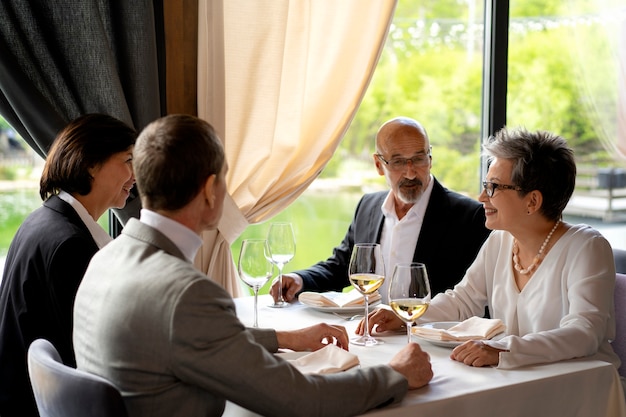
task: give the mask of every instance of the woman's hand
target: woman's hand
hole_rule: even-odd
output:
[[[368,315],[369,332],[372,333],[375,326],[377,332],[381,332],[400,329],[405,323],[396,316],[396,314],[389,310],[380,308]],[[356,334],[363,335],[364,333],[364,329],[365,321],[361,320],[355,332]]]
[[[478,367],[498,365],[499,361],[499,353],[504,351],[485,344],[477,340],[470,340],[454,348],[450,357],[452,359],[470,366]]]
[[[349,342],[347,331],[343,326],[331,325],[325,323],[321,323],[309,327],[296,330],[286,331],[276,331],[279,348],[284,348],[296,351],[314,351],[324,347],[329,344],[333,344],[345,350],[348,350]]]

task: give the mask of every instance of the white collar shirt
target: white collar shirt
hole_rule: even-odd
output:
[[[158,230],[174,243],[178,247],[189,262],[193,263],[198,250],[202,244],[202,240],[195,232],[178,222],[160,214],[144,208],[140,213],[140,221],[145,224]]]
[[[381,207],[384,219],[380,242],[385,268],[385,274],[386,278],[383,284],[379,290],[382,297],[383,303],[388,303],[388,288],[390,279],[395,265],[402,262],[412,262],[413,260],[418,238],[420,233],[424,216],[432,191],[434,180],[431,174],[430,180],[428,185],[419,199],[410,209],[402,219],[398,219],[395,209],[395,203],[391,190],[387,196]]]
[[[65,191],[61,190],[58,195],[60,199],[68,203],[77,213],[82,221],[88,229],[98,248],[100,249],[110,242],[112,238],[91,216],[83,205],[71,195]]]

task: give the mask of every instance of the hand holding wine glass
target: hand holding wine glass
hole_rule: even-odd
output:
[[[295,254],[295,237],[291,223],[285,222],[277,222],[270,225],[267,239],[269,246],[271,257],[271,261],[277,266],[279,275],[278,280],[278,296],[275,302],[271,307],[275,307],[279,308],[286,307],[290,305],[283,297],[283,290],[282,275],[284,266],[294,258]]]
[[[388,297],[392,311],[402,320],[406,323],[407,331],[408,343],[411,343],[411,328],[413,323],[426,312],[430,303],[431,293],[426,266],[422,263],[400,263],[395,266],[389,286]]]
[[[364,295],[365,307],[365,330],[363,336],[351,340],[352,343],[364,346],[372,346],[383,342],[372,337],[369,332],[368,321],[369,295],[373,293],[383,284],[385,277],[385,272],[381,249],[380,245],[375,243],[360,243],[354,245],[349,266],[349,280],[357,291]]]
[[[269,248],[266,239],[248,239],[243,240],[238,262],[238,268],[240,279],[254,291],[254,322],[253,327],[258,327],[258,294],[259,290],[269,279],[273,274],[273,265],[270,259]]]

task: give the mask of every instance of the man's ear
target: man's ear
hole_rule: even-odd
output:
[[[205,199],[212,210],[214,208],[215,200],[215,194],[214,190],[216,178],[216,174],[212,174],[206,181],[204,187],[204,193]]]
[[[376,153],[372,155],[374,160],[375,166],[379,175],[384,176],[385,174],[384,169],[383,171],[382,163],[379,159]]]

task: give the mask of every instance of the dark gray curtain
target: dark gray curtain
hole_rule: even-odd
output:
[[[36,152],[44,158],[56,134],[65,124],[79,115],[96,112],[109,114],[122,120],[139,130],[151,121],[163,115],[165,106],[161,87],[164,74],[159,69],[162,58],[163,32],[162,1],[134,0],[1,0],[0,5],[0,113],[22,136]],[[134,198],[124,209],[116,212],[118,218],[124,223],[129,217],[138,215],[140,199]]]

